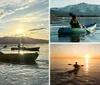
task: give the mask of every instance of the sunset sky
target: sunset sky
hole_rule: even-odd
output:
[[[100,45],[98,44],[52,44],[51,47],[51,59],[55,58],[55,59],[59,58],[63,59],[70,58],[86,58],[87,54],[89,57],[90,58],[100,58]]]
[[[23,30],[25,36],[29,36],[35,38],[44,39],[48,39],[48,7],[49,1],[47,0],[0,0],[0,37],[7,36],[13,36],[19,32],[19,30]],[[46,29],[41,29],[40,31],[40,28],[44,28]]]
[[[53,7],[63,7],[69,5],[81,3],[83,2],[91,4],[99,4],[100,6],[100,0],[50,0],[50,6]]]

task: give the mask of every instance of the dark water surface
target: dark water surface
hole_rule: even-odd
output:
[[[100,77],[99,78],[100,74],[100,59],[51,59],[51,85],[58,85],[56,84],[61,85],[99,85]],[[71,65],[67,65],[70,64],[75,64],[73,63],[78,62],[79,65],[84,65],[78,72],[78,73],[76,78],[74,74],[70,74],[70,76],[68,76],[66,72],[73,69],[73,66]],[[61,72],[60,73],[60,74],[57,73]]]
[[[17,63],[19,64],[4,63],[0,63],[0,85],[48,85],[49,79],[49,66],[48,62],[49,64],[48,57],[48,44],[34,44],[36,45],[32,44],[34,45],[25,45],[23,46],[30,47],[40,46],[40,49],[39,56],[34,64],[23,64]],[[7,53],[12,53],[13,52],[10,49],[11,47],[15,47],[15,45],[8,45],[7,48],[3,49],[2,52]],[[1,49],[3,46],[4,45],[0,45]],[[17,51],[13,51],[14,54],[14,52],[18,52]]]

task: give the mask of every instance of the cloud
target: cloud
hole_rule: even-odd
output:
[[[12,5],[15,6],[25,5],[28,4],[29,1],[27,0],[0,0],[0,7]]]
[[[5,15],[5,14],[4,10],[0,9],[0,18],[4,17]]]
[[[13,22],[17,22],[15,21],[22,23],[20,22],[25,23],[33,23],[37,22],[35,23],[46,21],[48,21],[48,13],[46,12],[31,12],[33,13],[28,13],[24,15],[22,15],[15,17],[2,21],[2,22],[6,23]]]
[[[7,15],[9,15],[21,10],[23,10],[29,7],[30,6],[26,6],[24,7],[17,8],[13,11],[11,11],[7,12]]]
[[[36,28],[28,30],[29,31],[34,31],[46,29],[48,28]]]
[[[27,0],[30,2],[36,1],[34,0]]]
[[[37,0],[0,0],[0,9],[4,10],[5,14],[4,12],[5,16],[10,15],[18,11],[20,11],[26,9],[31,5],[29,4],[33,4],[34,3],[35,4]],[[3,17],[4,17],[4,16],[3,15]]]
[[[0,7],[0,9],[4,10],[4,16],[2,16],[3,20],[6,19],[10,20],[15,17],[18,18],[18,16],[20,16],[34,12],[40,12],[40,14],[42,14],[46,12],[48,12],[49,7],[48,9],[49,4],[48,6],[48,0],[31,0],[31,2],[28,0],[17,0],[11,1],[13,0],[8,0],[10,2],[6,2],[8,1],[6,0],[2,1],[2,0],[0,2],[0,4],[2,4]],[[3,3],[4,2],[6,3]]]

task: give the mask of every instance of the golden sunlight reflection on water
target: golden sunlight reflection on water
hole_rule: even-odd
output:
[[[90,56],[87,54],[85,57],[85,63],[86,67],[85,72],[87,73],[85,73],[87,76],[89,69],[89,60]]]
[[[85,61],[86,68],[85,71],[85,75],[88,75],[89,69],[89,58],[86,58]],[[90,80],[86,79],[86,83],[87,82]]]
[[[89,59],[87,57],[85,61],[86,63],[85,62],[86,66],[86,74],[87,76],[89,69],[88,71],[89,66],[88,63],[89,63]]]

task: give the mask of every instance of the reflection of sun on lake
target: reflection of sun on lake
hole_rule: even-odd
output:
[[[86,55],[85,58],[86,70],[86,76],[88,73],[89,66],[88,65],[90,56],[88,55]]]
[[[19,52],[22,56],[24,54],[23,51],[19,51]]]

